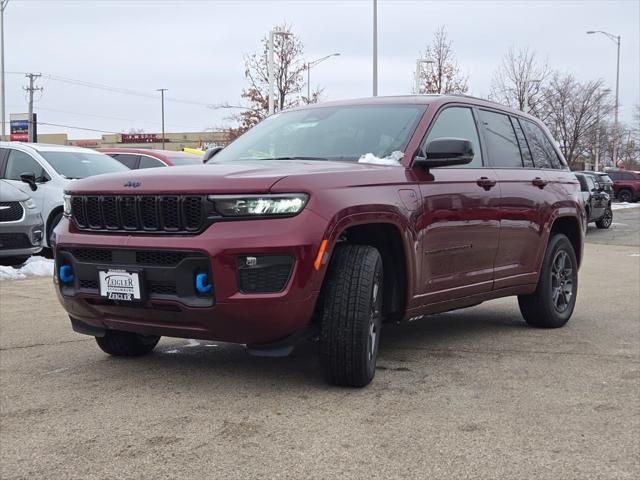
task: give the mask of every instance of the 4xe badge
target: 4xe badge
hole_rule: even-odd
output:
[[[141,181],[137,181],[129,180],[124,185],[124,187],[127,187],[136,188],[140,186],[142,182]]]

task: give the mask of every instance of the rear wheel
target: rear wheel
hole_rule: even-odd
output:
[[[608,206],[605,211],[603,216],[600,220],[596,221],[596,224],[597,228],[602,229],[607,229],[611,226],[613,217],[611,208],[612,207]]]
[[[98,345],[105,353],[115,356],[140,356],[151,352],[155,348],[161,337],[152,335],[147,336],[134,333],[114,330],[107,330],[104,336],[95,338]]]
[[[382,260],[378,250],[370,246],[349,244],[344,244],[336,246],[327,274],[323,295],[320,341],[321,361],[327,381],[332,384],[341,386],[362,387],[370,383],[375,373],[382,318],[382,293],[383,279]]]
[[[570,318],[574,309],[576,299],[578,283],[576,255],[572,245],[568,238],[562,234],[555,234],[550,238],[545,255],[536,291],[530,295],[519,295],[518,300],[520,310],[526,322],[531,326],[543,328],[556,328],[564,326]]]
[[[632,202],[633,200],[633,195],[631,191],[626,189],[625,189],[618,191],[618,199],[622,202]]]

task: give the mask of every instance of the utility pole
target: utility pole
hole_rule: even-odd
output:
[[[612,160],[615,167],[617,164],[618,147],[619,115],[619,88],[620,66],[620,51],[621,35],[614,35],[605,31],[596,31],[592,30],[585,33],[590,34],[603,34],[617,45],[616,77],[614,121],[613,148],[613,156]]]
[[[156,89],[161,92],[161,112],[162,134],[162,148],[164,151],[165,147],[165,123],[164,102],[164,92],[168,90],[166,88]]]
[[[4,21],[3,14],[9,0],[0,0],[0,71],[1,69],[0,78],[0,101],[2,105],[1,109],[2,136],[0,139],[4,140],[6,135],[6,128],[5,119],[6,115],[5,100],[5,78],[4,55]]]
[[[41,74],[27,73],[25,77],[29,78],[29,87],[23,87],[25,91],[27,91],[29,96],[28,109],[28,142],[32,143],[35,141],[34,134],[33,109],[33,96],[35,91],[43,91],[43,87],[35,87],[34,83],[37,78],[41,77]]]
[[[373,95],[374,97],[378,95],[378,73],[377,50],[377,0],[373,0]]]

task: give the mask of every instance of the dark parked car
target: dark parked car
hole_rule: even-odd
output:
[[[95,149],[114,158],[131,169],[141,169],[172,166],[178,166],[202,164],[202,157],[190,153],[175,151],[147,149],[121,148],[103,148]]]
[[[362,387],[373,379],[382,323],[416,320],[430,314],[476,305],[494,298],[516,295],[526,323],[543,328],[560,328],[570,319],[575,305],[585,223],[580,187],[546,128],[536,118],[488,101],[462,96],[423,95],[373,98],[304,106],[271,116],[235,140],[205,165],[131,172],[76,181],[67,190],[65,219],[56,230],[56,290],[75,331],[94,336],[100,348],[112,355],[130,356],[150,353],[162,335],[233,342],[246,345],[252,354],[286,355],[301,338],[318,339],[323,372],[331,384]]]
[[[640,197],[640,172],[623,170],[610,170],[606,172],[613,181],[615,195],[621,202],[632,202],[638,200]]]
[[[587,223],[595,222],[598,229],[608,229],[611,225],[613,218],[611,206],[611,198],[601,185],[596,182],[594,175],[587,173],[582,173],[576,172],[575,175],[580,184],[586,212]]]
[[[606,172],[588,171],[581,171],[575,173],[580,173],[592,176],[596,182],[598,186],[602,187],[604,192],[605,192],[611,197],[609,198],[614,198],[614,194],[613,181],[610,177]]]

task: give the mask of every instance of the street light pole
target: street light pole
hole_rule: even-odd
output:
[[[156,89],[161,92],[161,110],[162,132],[162,148],[164,151],[165,147],[165,121],[164,100],[164,94],[167,89],[166,88]]]
[[[621,36],[612,34],[604,31],[587,31],[586,34],[597,34],[599,33],[604,35],[618,45],[617,46],[616,82],[615,93],[614,118],[614,127],[613,150],[613,165],[616,166],[617,162],[618,147],[619,113],[619,87],[620,65],[620,50]]]
[[[418,59],[416,60],[415,83],[415,94],[418,95],[420,94],[420,88],[421,68],[422,64],[431,64],[436,63],[432,60]]]
[[[9,0],[0,0],[0,68],[1,72],[0,79],[1,86],[0,87],[0,101],[2,105],[1,112],[2,135],[1,139],[4,140],[6,135],[6,126],[5,122],[6,112],[5,101],[6,103],[5,94],[5,78],[4,55],[4,21],[3,14]]]
[[[269,32],[268,45],[268,57],[267,61],[268,65],[268,111],[269,115],[274,114],[274,78],[275,74],[274,53],[274,40],[276,35],[288,36],[291,33],[280,31],[272,30]]]
[[[374,97],[378,95],[378,75],[377,52],[377,0],[373,0],[373,95]]]
[[[596,147],[595,154],[594,171],[599,171],[600,155],[600,119],[600,111],[602,98],[610,93],[610,89],[605,89],[598,93],[597,101],[596,120]]]
[[[335,53],[331,54],[321,58],[307,63],[307,98],[309,102],[311,98],[310,95],[310,75],[311,67],[315,66],[324,61],[334,56],[340,56],[340,53]]]

